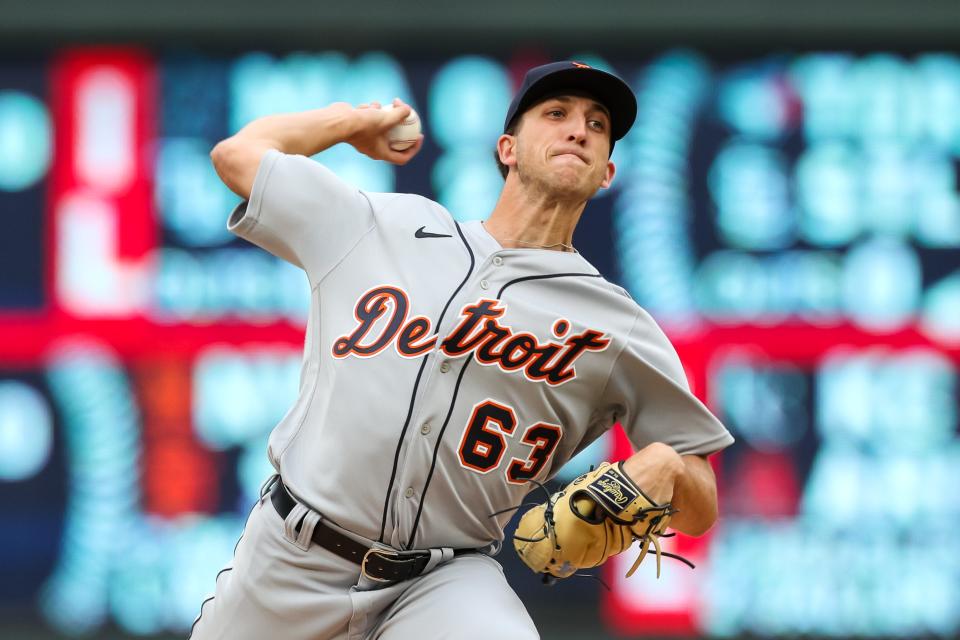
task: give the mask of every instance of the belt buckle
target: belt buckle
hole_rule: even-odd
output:
[[[366,569],[367,562],[371,554],[377,554],[387,558],[400,558],[400,553],[394,550],[375,547],[371,547],[364,555],[361,562],[361,575],[372,581],[379,583],[388,583],[393,582],[393,580],[375,577],[368,573]]]

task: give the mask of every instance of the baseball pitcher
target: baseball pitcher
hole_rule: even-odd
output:
[[[387,133],[410,114],[410,107],[396,100],[392,109],[338,103],[319,110],[260,118],[213,148],[212,161],[223,182],[244,199],[227,220],[230,231],[306,271],[311,294],[299,398],[271,434],[267,454],[277,473],[265,486],[229,565],[217,575],[215,595],[203,602],[191,636],[199,640],[453,639],[538,639],[538,632],[496,560],[513,506],[619,421],[638,453],[586,474],[524,514],[512,545],[529,568],[553,580],[596,566],[640,540],[640,554],[660,558],[659,538],[671,528],[694,536],[706,532],[717,516],[716,486],[707,457],[733,442],[726,428],[690,393],[677,353],[653,320],[624,290],[608,282],[572,245],[573,233],[589,198],[614,181],[613,146],[631,127],[638,109],[631,89],[618,77],[576,62],[558,62],[530,69],[509,108],[495,154],[506,183],[488,220],[460,223],[441,205],[418,195],[364,192],[345,183],[309,157],[342,141],[375,159],[404,165],[419,152],[423,137],[403,152],[390,149]]]

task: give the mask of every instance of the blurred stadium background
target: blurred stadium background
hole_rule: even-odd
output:
[[[337,146],[318,158],[365,189],[418,192],[441,201],[462,221],[486,216],[502,185],[491,152],[507,103],[526,67],[568,57],[617,71],[637,91],[638,123],[613,154],[619,169],[615,187],[591,202],[574,242],[583,254],[655,315],[676,343],[696,391],[727,424],[739,442],[717,459],[723,518],[706,537],[671,544],[698,564],[696,571],[668,562],[658,583],[649,562],[628,582],[616,562],[601,573],[611,590],[583,578],[544,588],[506,551],[499,557],[546,638],[695,637],[960,637],[960,444],[958,437],[960,342],[960,3],[952,2],[848,1],[529,2],[309,3],[294,0],[139,3],[129,1],[0,3],[0,509],[0,638],[184,638],[219,568],[228,561],[248,508],[267,473],[265,437],[296,395],[308,290],[301,273],[227,234],[223,222],[238,199],[218,181],[207,158],[211,145],[262,114],[311,108],[335,101],[408,100],[425,118],[426,147],[416,161],[398,170]],[[629,453],[615,433],[569,463],[564,479],[600,459]]]

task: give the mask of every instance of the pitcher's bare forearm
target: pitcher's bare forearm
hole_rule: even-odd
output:
[[[323,108],[294,113],[264,116],[248,124],[235,134],[217,144],[211,152],[211,158],[215,169],[223,182],[233,191],[245,199],[249,198],[260,161],[265,153],[272,149],[288,154],[312,156],[341,142],[349,143],[362,153],[374,159],[403,164],[410,160],[422,147],[422,136],[413,147],[398,152],[390,148],[386,132],[410,115],[410,107],[395,99],[393,111],[381,110],[378,103],[354,107],[347,103],[335,103]]]
[[[709,462],[705,456],[677,454],[671,447],[662,443],[654,443],[637,452],[625,461],[624,470],[651,499],[660,503],[669,501],[679,511],[671,519],[670,527],[688,535],[702,535],[713,525],[717,516],[717,496],[715,476]]]
[[[347,103],[339,102],[323,108],[294,113],[269,115],[257,119],[248,124],[228,140],[260,142],[284,153],[311,156],[348,139],[355,133],[357,121],[354,115],[355,109]]]
[[[679,475],[676,482],[672,504],[679,511],[671,518],[671,527],[685,534],[696,536],[706,533],[717,519],[718,511],[716,480],[712,467],[705,456],[683,455],[684,473]]]
[[[355,120],[352,116],[353,108],[345,103],[336,103],[327,107],[303,112],[265,116],[251,122],[234,135],[218,143],[211,152],[213,166],[226,186],[243,198],[248,199],[261,158],[269,150],[274,149],[284,153],[311,156],[349,138],[354,132]]]

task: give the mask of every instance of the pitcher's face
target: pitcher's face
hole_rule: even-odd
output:
[[[615,168],[609,160],[610,148],[610,117],[606,108],[590,97],[572,95],[563,95],[547,99],[533,106],[522,115],[515,137],[515,168],[521,182],[562,198],[587,200],[600,188],[610,186]]]

